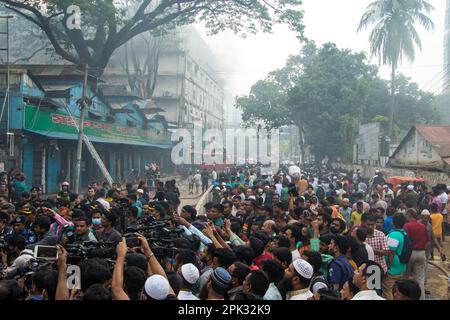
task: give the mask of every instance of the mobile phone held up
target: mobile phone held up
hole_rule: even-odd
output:
[[[36,245],[34,249],[34,258],[36,259],[40,259],[44,260],[53,261],[58,259],[58,253],[57,248],[58,247],[54,246]]]

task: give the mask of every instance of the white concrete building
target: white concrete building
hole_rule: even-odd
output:
[[[399,146],[388,161],[387,166],[401,168],[423,169],[439,171],[450,172],[450,126],[446,125],[417,125],[412,128],[401,142]]]

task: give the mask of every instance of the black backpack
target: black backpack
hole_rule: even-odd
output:
[[[406,232],[398,230],[393,230],[392,232],[398,231],[399,232],[404,236],[404,242],[402,251],[400,255],[396,253],[399,258],[400,262],[403,264],[407,264],[409,261],[411,257],[413,249],[413,242],[412,240]]]

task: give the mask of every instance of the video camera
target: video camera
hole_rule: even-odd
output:
[[[82,244],[68,244],[66,248],[68,254],[67,257],[67,264],[78,264],[82,260],[93,258],[98,258],[110,260],[116,260],[116,249],[114,243],[108,242],[95,242],[91,241],[89,242],[85,242]]]

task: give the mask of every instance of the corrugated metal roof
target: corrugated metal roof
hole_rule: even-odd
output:
[[[416,125],[415,127],[422,136],[431,144],[433,149],[438,153],[440,157],[445,158],[450,158],[450,125]]]

